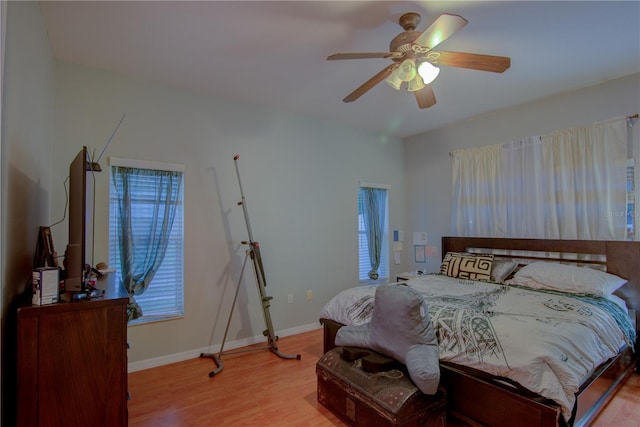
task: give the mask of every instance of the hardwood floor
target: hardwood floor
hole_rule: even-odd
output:
[[[128,406],[130,427],[135,427],[282,426],[344,426],[341,421],[317,402],[315,365],[322,353],[322,330],[317,330],[280,339],[277,344],[280,351],[287,354],[301,354],[301,360],[280,359],[270,351],[264,349],[236,354],[223,355],[224,370],[212,378],[207,375],[216,367],[211,359],[199,358],[132,373],[128,376],[131,399]],[[634,374],[592,425],[598,427],[640,427],[640,375]]]

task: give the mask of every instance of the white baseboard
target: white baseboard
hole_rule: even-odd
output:
[[[214,346],[191,350],[143,360],[135,362],[128,363],[128,371],[129,373],[191,359],[198,358],[204,353],[207,354],[212,352],[211,348],[215,348],[216,354],[220,346],[220,342]],[[265,341],[265,337],[262,335],[225,343],[225,350],[231,350],[255,344],[261,343]],[[312,324],[304,325],[275,332],[278,337],[285,337],[315,330],[321,327],[317,322]]]

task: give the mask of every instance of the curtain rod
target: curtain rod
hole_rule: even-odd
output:
[[[627,120],[637,119],[640,118],[640,114],[639,113],[635,113],[637,114],[631,115],[626,117]],[[452,157],[453,155],[453,153],[451,152],[449,152],[449,156]]]

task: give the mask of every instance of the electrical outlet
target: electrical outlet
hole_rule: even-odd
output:
[[[308,301],[312,300],[312,290],[308,290],[307,293],[307,299]]]
[[[293,303],[293,294],[288,294],[288,303]]]

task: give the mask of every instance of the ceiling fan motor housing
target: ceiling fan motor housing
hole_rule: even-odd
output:
[[[405,59],[411,58],[413,54],[413,51],[411,47],[412,42],[421,34],[421,31],[409,30],[401,33],[393,39],[390,43],[390,52],[401,52],[405,54],[400,58],[392,58],[395,62],[400,62]]]
[[[414,59],[415,55],[412,50],[411,44],[422,34],[422,31],[416,31],[417,26],[420,24],[421,20],[420,14],[414,12],[410,12],[402,15],[399,19],[400,26],[405,30],[392,39],[390,43],[390,52],[401,52],[405,54],[399,58],[391,58],[396,62],[401,62],[406,59]]]
[[[402,15],[399,19],[399,23],[402,28],[406,31],[413,30],[420,24],[421,20],[421,14],[414,12],[409,12]]]

